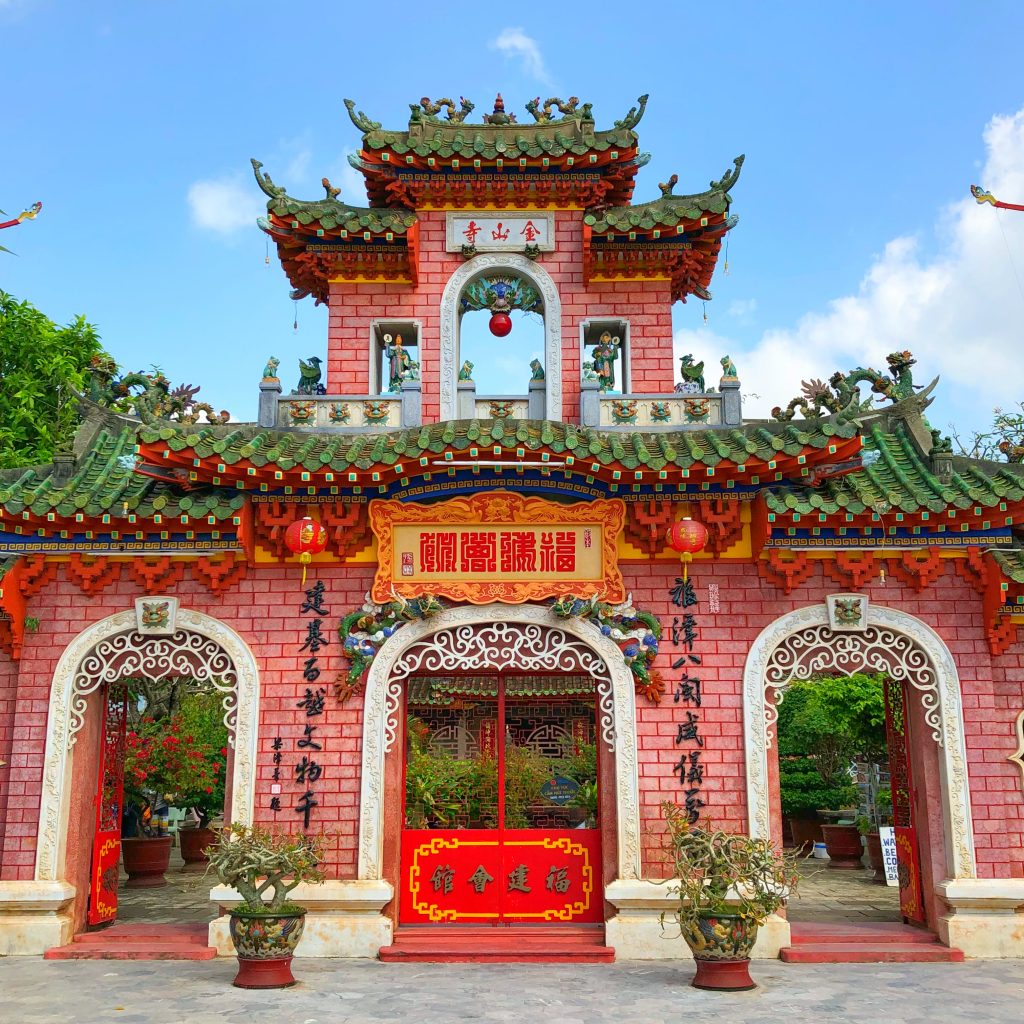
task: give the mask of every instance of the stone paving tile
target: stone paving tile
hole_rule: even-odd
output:
[[[881,885],[872,881],[870,872],[828,869],[827,862],[808,859],[800,862],[798,869],[801,879],[797,897],[790,902],[787,916],[793,921],[823,922],[856,921],[900,922],[898,888]]]
[[[381,964],[375,961],[299,961],[295,969],[301,983],[288,991],[248,992],[230,987],[235,965],[228,959],[201,963],[86,961],[45,962],[38,958],[0,958],[0,1020],[29,1024],[246,1024],[265,1021],[274,1024],[448,1024],[461,1020],[488,1024],[677,1024],[688,1016],[703,1014],[755,1024],[1000,1024],[1023,1020],[1024,963],[1017,961],[975,961],[964,964],[786,965],[776,961],[755,962],[752,971],[760,986],[755,992],[726,994],[691,989],[692,962],[630,962],[594,966]]]
[[[209,900],[209,892],[216,879],[211,875],[204,877],[203,872],[182,872],[183,861],[178,848],[172,848],[169,869],[165,874],[168,884],[160,888],[129,889],[125,887],[126,876],[122,867],[119,887],[117,923],[122,924],[181,924],[211,921],[215,911]]]

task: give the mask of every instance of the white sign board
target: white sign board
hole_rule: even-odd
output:
[[[894,828],[890,826],[883,826],[879,829],[887,886],[898,886],[898,863]]]
[[[479,252],[499,251],[523,252],[528,245],[543,251],[554,251],[555,247],[553,214],[549,212],[526,212],[517,210],[504,212],[498,211],[460,211],[447,213],[447,230],[446,249],[451,252],[460,252],[464,246],[473,246]]]

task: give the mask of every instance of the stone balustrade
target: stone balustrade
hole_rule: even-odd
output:
[[[280,381],[266,378],[260,385],[259,425],[272,428],[307,430],[322,432],[354,432],[383,431],[422,425],[421,390],[419,381],[405,383],[398,394],[370,395],[304,395],[296,394],[282,395]]]
[[[610,394],[600,392],[597,381],[584,381],[581,386],[581,424],[593,428],[649,431],[697,429],[741,425],[742,419],[739,380],[723,378],[719,391],[692,393],[677,392],[653,394]]]

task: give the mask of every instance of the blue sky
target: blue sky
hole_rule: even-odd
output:
[[[911,348],[919,358],[918,378],[945,377],[933,421],[978,427],[993,405],[1024,399],[1024,360],[1020,356],[1024,303],[1024,216],[976,206],[966,191],[976,181],[1007,201],[1024,202],[1024,80],[1019,69],[1024,3],[780,3],[592,5],[560,16],[556,8],[394,4],[124,3],[0,0],[0,95],[5,96],[0,206],[10,214],[41,198],[40,219],[4,232],[2,242],[19,254],[0,260],[0,286],[64,321],[81,312],[98,325],[109,351],[131,368],[157,363],[173,378],[203,385],[202,397],[242,418],[254,417],[259,372],[271,352],[287,366],[326,347],[326,315],[308,300],[299,304],[297,334],[286,282],[278,264],[264,265],[265,240],[252,221],[263,205],[247,164],[254,155],[292,195],[317,197],[325,174],[356,202],[358,182],[344,160],[360,141],[341,104],[347,95],[376,120],[399,127],[420,95],[466,95],[482,109],[499,89],[512,110],[534,96],[574,94],[592,103],[599,126],[621,117],[641,92],[652,96],[639,133],[652,162],[640,173],[636,201],[657,196],[657,182],[679,173],[678,191],[700,191],[742,152],[748,160],[733,194],[740,225],[730,236],[730,275],[717,274],[705,326],[700,302],[675,306],[677,348],[713,362],[728,350],[738,365],[751,409],[786,403],[802,379],[867,362],[877,365],[895,348]]]

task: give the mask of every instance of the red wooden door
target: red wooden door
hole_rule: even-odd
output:
[[[908,740],[906,691],[902,683],[887,681],[885,688],[886,726],[895,839],[897,857],[901,915],[907,920],[925,923],[919,851],[914,810],[915,798]]]
[[[568,922],[591,923],[603,921],[601,834],[597,817],[596,728],[593,682],[581,677],[476,677],[460,679],[411,679],[408,684],[405,807],[402,847],[400,923],[478,924]]]
[[[96,826],[93,844],[90,890],[87,919],[90,926],[112,921],[116,918],[117,907],[124,783],[124,756],[127,716],[128,689],[122,684],[109,684],[106,691],[104,730],[101,747],[97,793],[95,801],[96,813]]]

